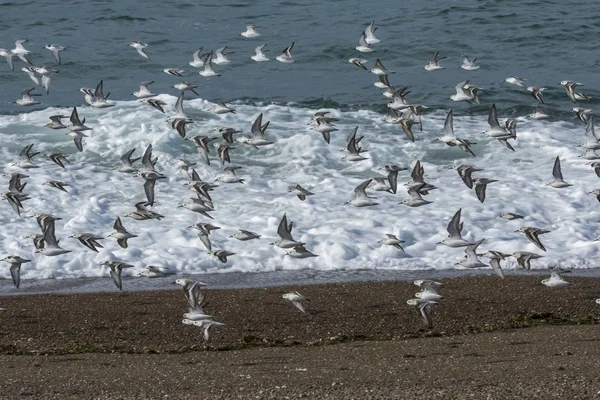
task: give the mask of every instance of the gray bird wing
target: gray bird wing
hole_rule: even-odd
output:
[[[487,185],[483,184],[484,185],[477,185],[475,186],[475,190],[477,197],[481,203],[483,203],[485,199]]]
[[[453,126],[453,110],[451,109],[448,113],[445,121],[444,128],[446,135],[451,136],[455,136]]]
[[[17,263],[11,264],[10,271],[10,272],[13,282],[17,289],[20,285],[20,272],[21,264]]]
[[[460,222],[461,214],[462,209],[459,209],[455,214],[451,220],[447,227],[447,230],[451,237],[452,236],[456,236],[460,237],[461,226]]]
[[[558,156],[557,156],[554,164],[552,174],[555,179],[559,181],[564,181],[561,169],[560,160]]]
[[[497,112],[495,104],[492,104],[492,105],[488,118],[488,123],[492,128],[499,127],[499,124],[497,116]]]
[[[122,290],[122,280],[120,274],[111,267],[110,275],[113,280],[118,289]]]
[[[156,181],[154,180],[146,180],[144,184],[144,190],[149,204],[152,205],[154,204],[154,189]]]

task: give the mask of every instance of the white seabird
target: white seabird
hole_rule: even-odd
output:
[[[555,180],[547,184],[547,186],[550,186],[554,188],[563,188],[567,187],[572,186],[572,185],[565,182],[562,174],[559,156],[557,156],[554,163],[552,174]]]
[[[227,46],[226,46],[216,50],[214,54],[213,62],[218,65],[228,64],[231,62],[227,57],[227,55],[235,53],[233,52],[227,52]]]
[[[406,241],[404,241],[399,239],[396,235],[392,234],[386,234],[385,238],[378,241],[378,243],[381,243],[387,245],[392,246],[400,250],[404,251],[404,248],[400,245]]]
[[[443,244],[450,247],[462,247],[471,246],[475,244],[462,238],[461,233],[464,224],[460,221],[462,209],[459,209],[452,218],[447,227],[448,234],[449,234],[447,238],[437,244]]]
[[[567,270],[556,269],[558,270],[553,270],[552,269],[550,278],[542,280],[542,284],[548,287],[565,287],[569,285],[570,283],[564,280],[560,274],[563,273],[567,273],[571,271],[565,271]]]
[[[365,181],[360,184],[354,189],[354,194],[355,192],[354,198],[346,202],[346,204],[350,204],[356,207],[374,206],[380,204],[375,201],[373,197],[369,197],[366,193],[366,189],[371,183],[373,179],[370,179]]]
[[[387,75],[395,72],[385,68],[379,59],[376,59],[376,61],[374,67],[369,71],[372,73],[379,76],[380,75]]]
[[[141,56],[147,59],[149,59],[149,56],[145,53],[144,49],[148,47],[148,45],[138,41],[134,41],[130,43],[129,42],[129,46],[135,48],[138,53]]]
[[[291,233],[292,229],[292,223],[288,224],[285,212],[281,219],[277,229],[277,233],[280,239],[270,244],[284,249],[288,249],[293,248],[297,246],[302,246],[306,244],[299,241],[294,240]]]
[[[51,51],[55,59],[58,64],[61,64],[61,57],[60,52],[65,50],[66,48],[62,46],[54,44],[49,44],[51,45],[45,45],[45,49]]]
[[[293,50],[294,42],[292,42],[292,44],[287,47],[283,50],[282,54],[276,57],[276,60],[281,62],[284,63],[292,63],[295,61],[292,56],[291,53],[292,48]]]
[[[250,58],[255,61],[258,62],[262,62],[269,61],[269,57],[268,59],[265,54],[268,50],[265,50],[266,44],[258,45],[255,49],[255,55],[251,56]]]
[[[372,21],[365,29],[363,32],[365,36],[365,41],[370,45],[374,44],[379,43],[382,41],[375,37],[375,32],[377,29],[374,25],[374,21]]]
[[[444,56],[440,56],[439,52],[436,51],[429,59],[429,63],[423,67],[428,71],[434,71],[438,70],[445,69],[445,67],[440,66],[439,61],[443,59],[444,59],[448,58]]]
[[[242,32],[240,35],[247,38],[255,38],[260,36],[262,35],[258,32],[256,30],[254,25],[247,25],[246,27],[246,31]]]
[[[203,70],[199,72],[199,74],[205,77],[209,77],[220,76],[220,74],[216,73],[213,68],[212,66],[213,56],[213,52],[212,52],[207,55],[205,60],[204,63],[204,68]]]
[[[141,83],[138,91],[132,93],[134,96],[140,99],[144,99],[154,97],[158,95],[153,93],[149,90],[148,86],[155,82],[153,81],[145,81]]]
[[[41,103],[33,98],[35,96],[41,96],[41,94],[33,93],[31,92],[36,89],[34,88],[36,87],[29,89],[27,89],[21,92],[21,99],[16,100],[16,103],[23,106],[31,106],[36,105]]]
[[[11,70],[14,70],[13,58],[14,54],[13,55],[12,50],[2,49],[0,47],[0,56],[6,57],[5,58],[5,59],[8,65]]]
[[[470,60],[468,56],[465,55],[462,62],[461,67],[462,69],[470,71],[479,69],[481,67],[477,65],[475,63],[477,59],[477,58],[472,59],[474,60]]]
[[[359,45],[354,48],[357,50],[363,53],[368,53],[373,51],[373,49],[371,48],[369,43],[367,43],[365,33],[363,32],[360,37],[359,40]]]
[[[297,291],[293,291],[285,294],[281,297],[283,298],[290,301],[297,308],[303,313],[306,313],[304,302],[305,303],[310,300],[308,299]]]
[[[201,47],[193,53],[192,58],[193,56],[192,62],[191,60],[188,64],[193,67],[198,68],[202,67],[204,66],[204,62],[203,58],[208,55],[208,53],[202,54],[203,47]]]
[[[26,39],[21,39],[23,40],[19,40],[15,41],[15,48],[11,50],[12,54],[17,56],[18,57],[23,61],[31,65],[32,63],[25,57],[28,55],[32,53],[28,50],[24,48],[23,43],[25,43],[29,41]]]
[[[102,263],[102,265],[107,265],[110,269],[110,275],[118,289],[122,291],[122,280],[121,273],[124,268],[133,268],[133,265],[118,261],[107,261]]]
[[[527,80],[519,77],[517,77],[512,76],[505,79],[506,82],[514,85],[519,86],[523,88],[526,88],[526,84],[525,83],[526,81]]]
[[[10,264],[10,271],[11,277],[16,288],[18,289],[20,285],[20,273],[21,265],[25,263],[30,262],[31,260],[23,258],[19,256],[9,256],[0,260],[1,261],[6,262]]]

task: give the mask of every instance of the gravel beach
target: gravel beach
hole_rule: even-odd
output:
[[[600,297],[599,278],[566,277],[573,285],[563,289],[550,289],[540,284],[543,275],[528,276],[445,278],[439,292],[445,297],[434,313],[434,329],[428,329],[406,302],[419,289],[409,282],[362,282],[260,289],[207,290],[208,312],[225,325],[213,331],[210,342],[203,341],[201,328],[181,324],[186,302],[181,290],[170,291],[10,296],[0,298],[0,346],[0,363],[4,371],[0,386],[0,398],[115,398],[403,398],[600,398],[600,308],[593,300]],[[305,315],[280,297],[292,288],[310,298]]]

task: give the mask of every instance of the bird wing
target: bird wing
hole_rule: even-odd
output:
[[[128,151],[120,157],[120,159],[124,164],[131,165],[131,158],[136,149],[134,148]]]
[[[153,206],[154,200],[154,189],[156,181],[154,180],[146,180],[144,184],[144,190],[149,204]]]
[[[50,75],[45,75],[43,76],[42,77],[42,85],[46,90],[46,94],[50,93],[49,92],[49,88],[51,80],[51,79]]]
[[[77,109],[78,108],[74,107],[70,117],[70,121],[74,126],[77,125],[81,125],[81,122],[78,115]]]
[[[492,104],[488,118],[488,123],[492,128],[499,127],[499,124],[497,116],[497,112],[495,104]]]
[[[114,267],[111,266],[111,268],[110,275],[113,280],[118,289],[122,290],[122,280],[120,274],[116,271],[115,271]]]
[[[449,223],[447,227],[447,230],[450,236],[460,237],[461,226],[460,222],[461,214],[462,209],[459,209],[455,214]]]
[[[446,135],[451,136],[455,136],[453,126],[453,111],[452,109],[448,112],[444,125],[444,130]]]
[[[358,197],[363,198],[368,198],[365,191],[366,189],[371,183],[373,179],[369,179],[359,184],[354,190],[354,194],[355,192],[357,199]]]
[[[479,247],[484,240],[485,239],[481,239],[473,244],[466,247],[465,249],[465,253],[468,259],[475,261],[479,261],[479,259],[476,253],[477,248]]]
[[[586,130],[586,134],[587,138],[591,141],[597,142],[598,140],[595,134],[594,123],[594,117],[592,113],[587,120]]]
[[[55,232],[55,225],[53,220],[52,222],[48,224],[45,231],[44,232],[44,241],[48,247],[58,247],[58,243],[56,239]]]
[[[184,92],[181,92],[176,102],[175,107],[176,113],[181,115],[185,115],[183,107]]]
[[[13,55],[11,54],[5,57],[6,61],[10,69],[14,71],[13,59]]]
[[[525,232],[527,238],[538,247],[543,250],[546,251],[546,249],[544,245],[541,242],[538,236],[538,232],[534,232],[529,231]]]
[[[93,251],[98,252],[98,251],[94,245],[93,241],[88,238],[79,238],[80,243],[82,244]]]
[[[359,45],[362,47],[370,47],[370,46],[366,41],[366,36],[364,32],[363,32],[360,37],[359,40]]]
[[[379,81],[384,85],[389,88],[391,88],[391,86],[389,82],[389,79],[387,74],[383,75],[379,75]]]
[[[103,80],[101,80],[96,87],[94,93],[94,97],[98,98],[99,99],[105,99],[105,97],[103,93]]]
[[[479,185],[475,185],[475,190],[477,197],[481,203],[483,203],[485,199],[486,193],[486,189],[487,185],[485,184],[481,184]]]
[[[59,51],[57,50],[53,50],[52,52],[54,57],[58,64],[61,64],[61,56]]]
[[[149,144],[146,149],[142,158],[142,163],[146,168],[148,170],[154,171],[154,165],[152,161],[153,154],[152,156],[153,147],[152,144]]]
[[[421,165],[420,160],[417,160],[413,169],[411,173],[411,177],[415,183],[422,183],[424,182],[423,169]]]
[[[74,137],[74,142],[76,147],[79,152],[82,152],[83,150],[83,146],[82,141],[83,137],[82,135],[78,135]]]
[[[388,182],[393,193],[396,194],[397,190],[397,179],[398,171],[393,171],[388,174]]]
[[[302,303],[298,301],[292,301],[292,304],[301,311],[301,312],[306,313],[305,309]]]
[[[19,263],[12,263],[10,267],[10,272],[13,282],[17,289],[20,285],[20,272],[21,264]]]
[[[148,104],[154,108],[158,110],[164,114],[165,112],[162,106],[163,103],[159,100],[150,100],[146,102]]]
[[[494,258],[490,260],[490,265],[495,273],[501,278],[503,279],[504,278],[504,274],[500,264],[500,260],[495,258]]]
[[[557,156],[554,164],[552,174],[554,178],[558,181],[563,181],[563,177],[561,169],[560,160],[558,156]]]
[[[251,128],[251,133],[256,137],[262,137],[263,133],[261,129],[263,113],[261,113],[255,120]]]
[[[277,234],[283,239],[285,240],[289,240],[293,241],[293,237],[288,229],[287,217],[285,213],[281,220],[277,230]]]
[[[465,87],[468,83],[469,85],[469,80],[464,81],[460,82],[455,86],[456,95],[457,94],[464,94],[465,92]]]
[[[121,221],[120,218],[121,217],[117,217],[113,226],[113,229],[120,233],[125,233],[127,232],[123,226]]]
[[[212,245],[208,234],[204,232],[200,231],[198,234],[198,236],[200,240],[208,251],[212,251]]]
[[[418,306],[418,309],[420,313],[421,317],[428,327],[432,327],[432,322],[431,315],[433,308],[434,303],[428,301]]]

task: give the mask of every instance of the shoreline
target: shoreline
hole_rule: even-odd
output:
[[[248,289],[207,289],[207,312],[226,325],[212,331],[209,343],[203,340],[201,328],[180,323],[187,306],[182,290],[71,294],[42,294],[0,297],[0,356],[0,363],[6,366],[10,378],[0,383],[0,399],[31,395],[37,398],[154,398],[168,396],[175,398],[279,398],[283,396],[318,398],[462,398],[474,393],[495,398],[563,398],[590,398],[600,390],[596,364],[600,356],[600,307],[593,301],[599,297],[600,278],[565,277],[572,284],[566,288],[549,288],[541,285],[541,275],[525,276],[508,275],[504,280],[489,275],[443,279],[439,293],[444,296],[433,315],[433,329],[428,329],[407,302],[419,288],[407,281],[360,282]],[[293,289],[310,298],[305,315],[280,296]]]
[[[173,290],[172,282],[176,279],[185,278],[209,283],[209,289],[256,289],[270,287],[283,287],[296,284],[305,286],[309,285],[397,281],[412,281],[418,279],[449,279],[467,277],[496,277],[492,269],[459,269],[437,270],[433,269],[411,270],[372,269],[327,271],[304,269],[300,270],[287,270],[263,272],[234,272],[195,274],[194,275],[173,273],[159,278],[147,278],[136,276],[123,276],[123,291],[128,292]],[[19,289],[15,288],[10,278],[0,280],[0,296],[16,296],[38,294],[72,294],[95,293],[114,293],[119,292],[110,277],[91,277],[60,279],[53,278],[28,280],[23,278]],[[548,269],[533,269],[529,271],[521,269],[504,269],[505,276],[538,276],[549,275]],[[573,269],[568,276],[600,278],[600,268],[590,268],[588,269]]]

